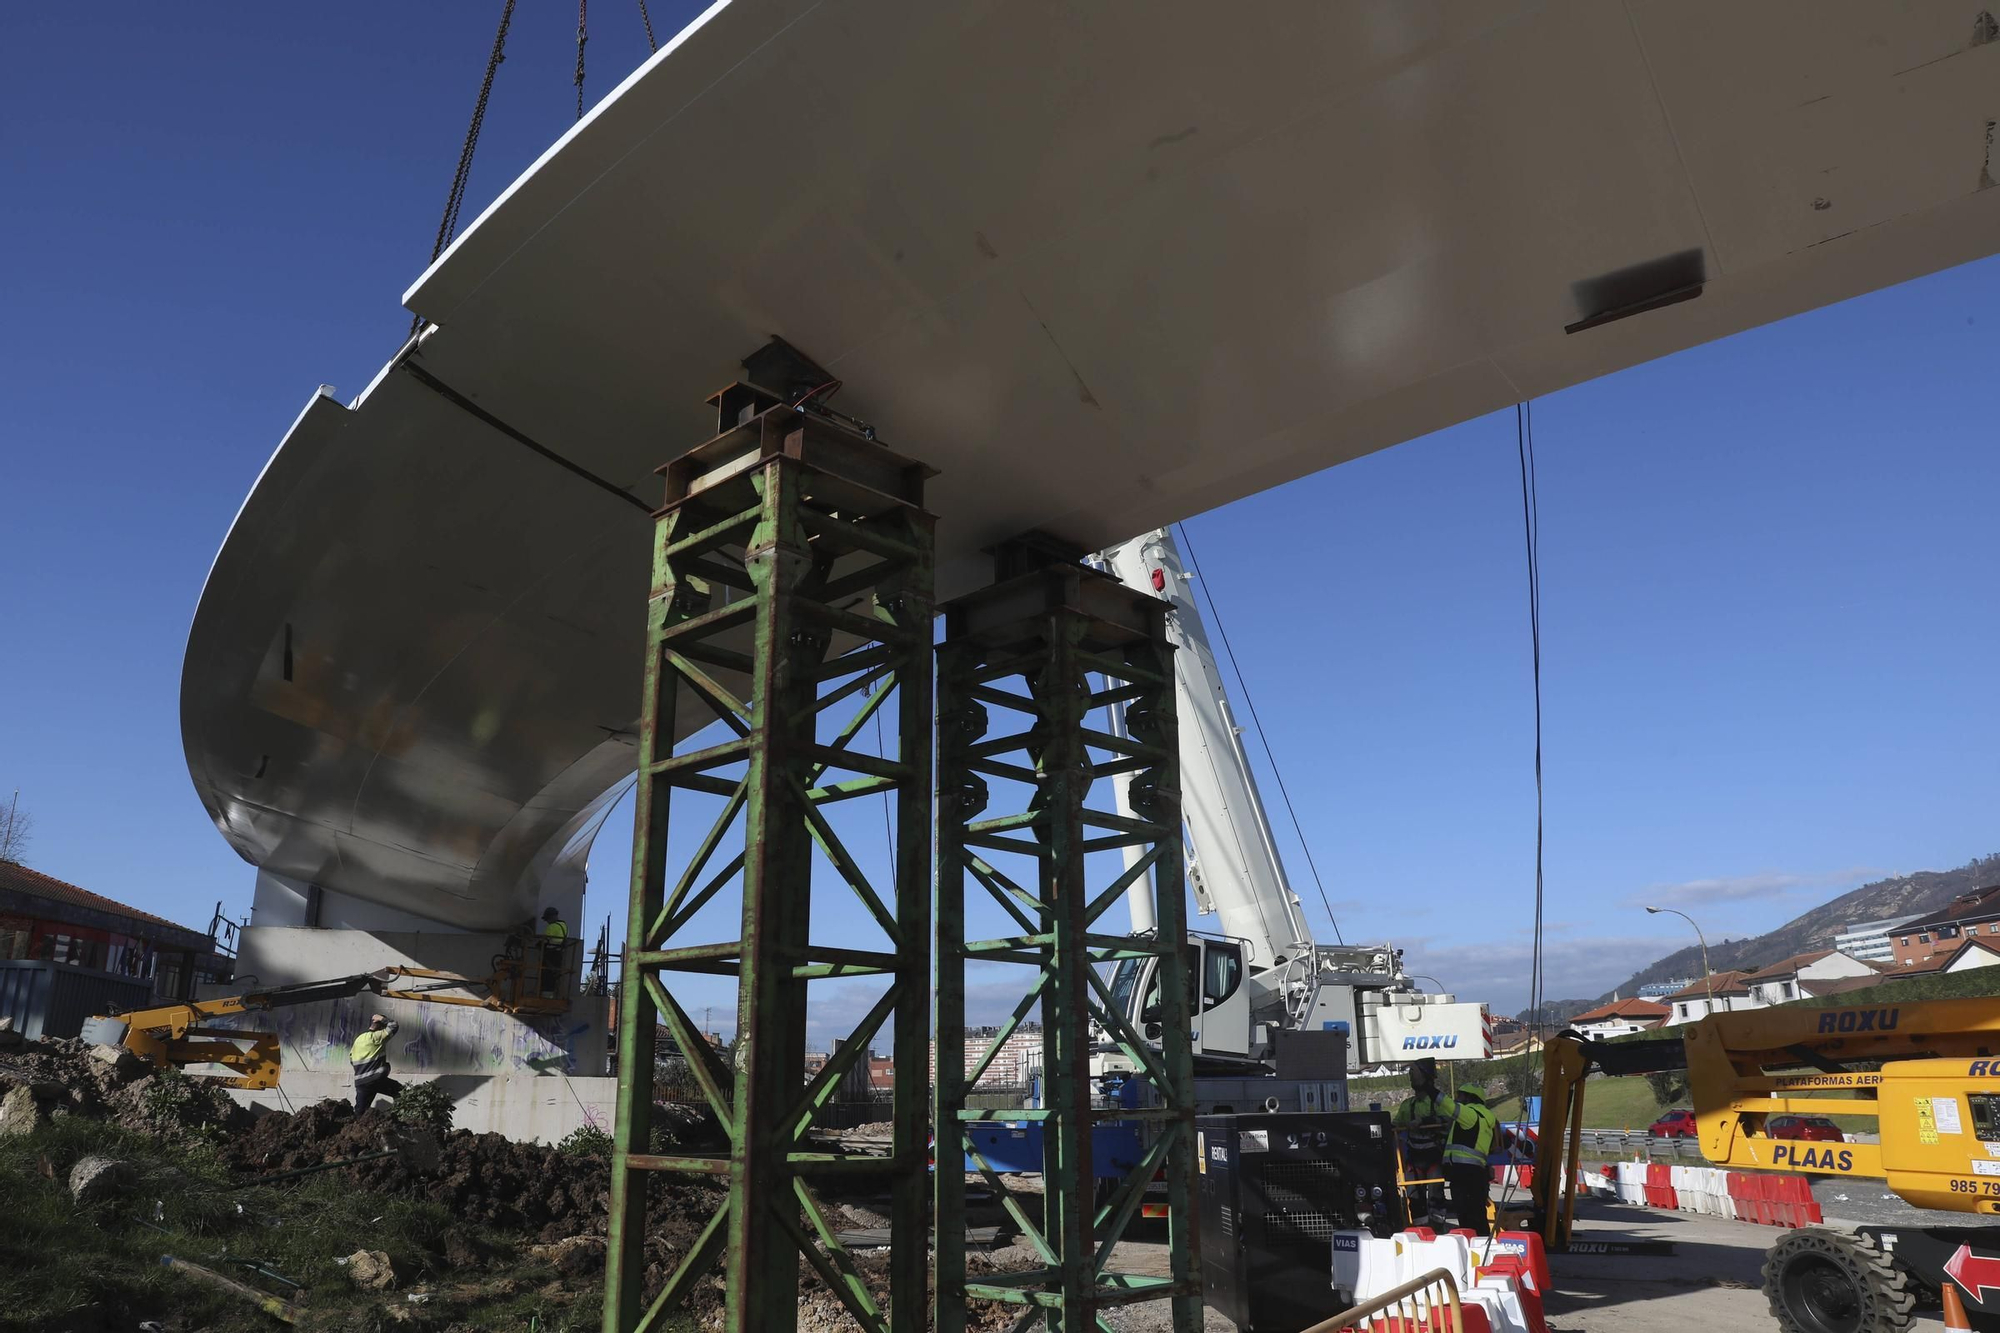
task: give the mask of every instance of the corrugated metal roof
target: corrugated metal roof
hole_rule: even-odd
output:
[[[51,901],[120,916],[139,922],[166,928],[187,935],[205,939],[204,933],[119,902],[13,862],[0,862],[0,891],[11,891]]]

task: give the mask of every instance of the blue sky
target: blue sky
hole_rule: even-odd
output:
[[[339,21],[290,9],[58,6],[10,15],[0,58],[6,320],[0,323],[0,800],[18,786],[37,826],[29,861],[49,873],[198,926],[217,901],[245,910],[252,876],[209,825],[188,783],[176,706],[185,633],[208,565],[243,494],[316,384],[357,392],[408,327],[396,296],[424,265],[499,5],[345,7]],[[1712,940],[1765,930],[1835,892],[1886,872],[1948,866],[1997,849],[1993,510],[2000,491],[1994,408],[2000,264],[1989,260],[1687,352],[1539,402],[1551,995],[1593,995],[1683,940],[1684,925],[1639,909],[1665,898],[1700,917]],[[1522,1002],[1533,877],[1532,712],[1513,416],[1458,427],[1191,520],[1189,528],[1347,937],[1402,943],[1421,970],[1510,1012]],[[570,123],[573,14],[521,5],[465,210],[469,219]],[[596,6],[589,52],[591,101],[644,57],[637,7]],[[589,917],[619,909],[629,816],[620,811],[599,843]],[[1279,829],[1315,923],[1323,916],[1283,817]],[[653,3],[662,36],[693,9]]]

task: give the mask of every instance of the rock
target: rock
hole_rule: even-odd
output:
[[[579,1277],[598,1271],[604,1264],[606,1241],[602,1236],[580,1235],[549,1244],[536,1244],[528,1247],[528,1255],[550,1265],[566,1276]]]
[[[137,1056],[121,1047],[99,1044],[92,1047],[90,1053],[93,1060],[104,1066],[117,1077],[119,1083],[136,1077],[145,1070],[145,1064]]]
[[[32,1086],[20,1085],[13,1088],[0,1102],[0,1137],[29,1134],[47,1123],[47,1116],[37,1100]]]
[[[356,1286],[370,1290],[385,1290],[395,1285],[396,1277],[390,1257],[385,1252],[360,1250],[346,1258],[349,1276]]]
[[[70,1173],[68,1185],[74,1201],[81,1205],[115,1197],[130,1190],[136,1182],[136,1172],[129,1162],[92,1154],[77,1161]]]

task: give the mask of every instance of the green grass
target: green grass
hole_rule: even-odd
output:
[[[385,1307],[392,1300],[419,1317],[400,1328],[442,1328],[451,1323],[498,1329],[595,1330],[601,1318],[601,1278],[560,1285],[553,1269],[525,1260],[485,1272],[453,1271],[442,1255],[443,1239],[455,1220],[437,1205],[360,1190],[334,1172],[282,1186],[235,1189],[216,1152],[205,1145],[177,1146],[112,1126],[70,1116],[26,1136],[0,1140],[0,1330],[135,1327],[141,1320],[178,1318],[190,1327],[225,1333],[267,1332],[280,1325],[248,1302],[160,1266],[161,1255],[171,1254],[258,1286],[261,1280],[230,1261],[252,1258],[308,1287],[312,1314],[303,1326],[354,1332],[391,1327]],[[139,1187],[117,1200],[82,1208],[72,1203],[65,1184],[74,1161],[93,1153],[115,1156],[136,1166]],[[405,1277],[393,1294],[363,1293],[354,1288],[338,1259],[360,1249],[386,1251]],[[469,1243],[501,1256],[524,1240],[456,1227]],[[410,1307],[403,1299],[414,1288],[434,1292],[429,1303]]]

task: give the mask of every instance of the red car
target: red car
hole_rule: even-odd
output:
[[[1686,1137],[1696,1137],[1698,1133],[1697,1123],[1693,1112],[1685,1109],[1667,1111],[1649,1127],[1648,1133],[1653,1137],[1675,1138]]]
[[[1767,1135],[1773,1139],[1844,1142],[1846,1137],[1833,1121],[1825,1117],[1786,1115],[1773,1117],[1767,1123]]]

